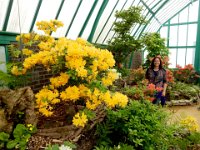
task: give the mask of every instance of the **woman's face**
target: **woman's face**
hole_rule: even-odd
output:
[[[159,67],[160,63],[159,57],[158,59],[157,57],[154,61],[154,65],[155,67]]]

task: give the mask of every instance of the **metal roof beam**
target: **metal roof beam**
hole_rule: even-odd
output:
[[[11,11],[13,4],[13,0],[10,0],[8,6],[6,14],[6,17],[3,25],[3,29],[1,30],[6,31],[9,19]]]
[[[75,12],[70,24],[65,35],[66,38],[69,32],[69,30],[70,30],[76,16],[81,5],[83,1],[84,0],[80,0],[80,1]]]
[[[196,71],[200,72],[200,10],[199,8],[198,10],[198,19],[197,34],[196,42],[195,57],[194,66]],[[199,2],[199,7],[200,9],[200,0]]]
[[[33,28],[35,23],[40,9],[42,2],[42,0],[39,0],[35,13],[35,14],[32,21],[31,28],[30,26],[29,32],[32,32]]]
[[[62,9],[63,5],[65,1],[66,0],[62,0],[60,4],[59,8],[56,15],[55,20],[57,20]]]
[[[162,24],[158,30],[160,30],[160,28],[168,22],[170,20],[182,11],[186,8],[191,4],[196,1],[198,0],[194,0],[189,3],[175,14],[171,17],[165,22],[164,21],[163,25]]]
[[[108,3],[108,0],[104,0],[99,10],[95,20],[91,31],[89,36],[87,40],[90,42],[92,42],[93,37],[97,27],[99,21],[102,14]]]
[[[110,29],[106,35],[106,36],[103,41],[102,44],[104,43],[108,36],[108,35],[112,29],[114,25],[114,24],[117,20],[117,18],[116,18],[112,25]],[[126,1],[122,7],[120,11],[122,11],[127,2],[127,0]],[[133,4],[133,3],[132,2],[132,4]],[[114,34],[115,34],[115,33],[114,32]],[[111,38],[111,40],[112,40],[112,39]]]
[[[95,43],[96,43],[104,29],[107,24],[108,21],[113,13],[114,10],[119,2],[119,0],[118,0],[114,7],[113,8],[111,12],[104,25],[102,29],[98,35],[95,41]],[[126,1],[127,1],[128,0],[126,0]]]
[[[150,18],[149,20],[151,20],[154,16],[155,18],[155,16],[165,5],[169,0],[165,0],[163,3],[155,12]],[[147,26],[147,23],[143,28],[138,37],[139,39],[140,37]]]
[[[143,5],[147,8],[152,15],[154,15],[154,13],[146,4],[143,0],[140,0]]]
[[[89,21],[90,17],[91,17],[98,2],[98,0],[94,0],[96,1],[92,4],[94,5],[92,6],[88,15],[80,31],[78,37],[81,37]]]

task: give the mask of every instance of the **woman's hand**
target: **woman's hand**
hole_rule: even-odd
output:
[[[162,96],[165,96],[166,94],[166,92],[164,90],[162,93]]]

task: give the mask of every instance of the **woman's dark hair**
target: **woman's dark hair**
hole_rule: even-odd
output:
[[[155,56],[151,62],[151,69],[154,69],[154,62],[156,58],[158,58],[160,61],[159,69],[160,69],[164,68],[162,66],[162,61],[160,57],[156,57]]]

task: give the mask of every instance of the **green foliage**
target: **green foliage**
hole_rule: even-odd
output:
[[[35,127],[29,124],[26,128],[23,124],[17,124],[17,125],[13,132],[13,136],[11,138],[9,134],[2,132],[0,134],[0,148],[5,148],[5,145],[7,149],[12,149],[17,148],[15,149],[25,150],[26,148],[27,143],[32,134],[36,132],[36,127]]]
[[[137,102],[139,101],[132,101],[129,105],[123,109],[120,109],[116,111],[109,110],[106,121],[104,125],[100,125],[101,130],[97,130],[97,134],[99,137],[99,145],[104,145],[112,147],[121,143],[132,145],[134,148],[139,149],[150,150],[148,149],[160,150],[160,149],[164,150],[169,147],[170,139],[172,139],[174,131],[174,128],[167,126],[167,114],[157,107],[153,105],[147,101]],[[100,131],[104,131],[104,128],[107,132],[103,133]]]
[[[123,77],[125,77],[129,76],[130,72],[130,70],[126,68],[122,67],[123,68],[117,68],[117,72],[121,73],[122,78]]]
[[[145,70],[141,67],[137,69],[131,69],[130,71],[130,75],[128,76],[128,80],[130,83],[128,84],[135,85],[139,85],[141,81],[143,81],[145,78],[145,74],[146,70]]]
[[[188,99],[198,98],[200,94],[200,90],[199,86],[191,84],[188,84],[180,82],[175,82],[177,83],[170,85],[172,86],[168,88],[170,95],[170,99],[173,100]]]
[[[18,124],[14,130],[13,133],[14,140],[9,140],[7,144],[7,148],[9,149],[18,148],[21,150],[25,150],[26,148],[27,143],[29,139],[31,136],[31,134],[36,132],[36,128],[33,128],[30,130],[31,129],[26,127],[22,124]]]
[[[21,55],[21,50],[18,50],[20,49],[16,46],[18,45],[16,45],[10,44],[12,45],[8,45],[8,51],[11,56],[17,58]]]
[[[132,87],[124,88],[123,94],[124,93],[125,94],[130,98],[134,100],[140,100],[144,98],[144,88],[136,86],[134,86]]]
[[[79,111],[82,113],[83,111],[85,115],[86,114],[89,120],[90,118],[90,120],[96,117],[96,115],[93,111],[86,108],[82,111]]]
[[[135,150],[133,146],[124,144],[119,144],[121,145],[115,146],[113,148],[106,146],[95,147],[95,149],[93,150]]]
[[[120,11],[116,11],[115,17],[119,19],[119,21],[115,22],[114,25],[114,31],[118,33],[119,35],[123,35],[129,33],[131,28],[134,24],[138,23],[142,24],[146,22],[144,17],[141,16],[142,8],[143,7],[133,6],[131,7],[127,10]]]
[[[5,147],[5,143],[8,142],[10,135],[4,132],[0,132],[0,149],[4,148]]]
[[[150,67],[150,58],[152,58],[159,55],[163,58],[164,56],[168,56],[169,54],[169,52],[166,46],[165,45],[165,39],[161,37],[159,33],[145,33],[142,37],[141,39],[145,46],[146,46],[145,50],[148,52],[147,59],[144,65],[144,66],[146,69],[149,65]]]
[[[198,145],[200,144],[200,134],[199,132],[185,133],[183,131],[179,131],[178,135],[177,133],[178,136],[172,140],[171,147],[173,147],[175,149],[187,150],[188,149],[199,149]]]
[[[12,76],[11,69],[13,66],[13,64],[12,63],[8,63],[7,66],[7,73],[6,73],[2,71],[0,71],[0,87],[7,87],[11,89],[17,89],[15,88],[23,87],[23,86],[28,84],[29,82],[30,75],[29,74],[25,75],[21,75],[17,76],[13,75]]]
[[[141,41],[140,40],[136,40],[131,34],[130,36],[130,31],[132,26],[138,23],[138,24],[142,24],[146,23],[145,19],[144,18],[141,14],[142,8],[133,6],[134,7],[130,7],[128,10],[118,11],[120,12],[117,11],[115,15],[116,17],[119,21],[115,22],[114,25],[114,30],[116,33],[116,35],[111,42],[111,40],[107,43],[109,43],[108,48],[113,54],[117,64],[124,62],[125,60],[131,52],[138,50],[140,50],[142,47]]]

